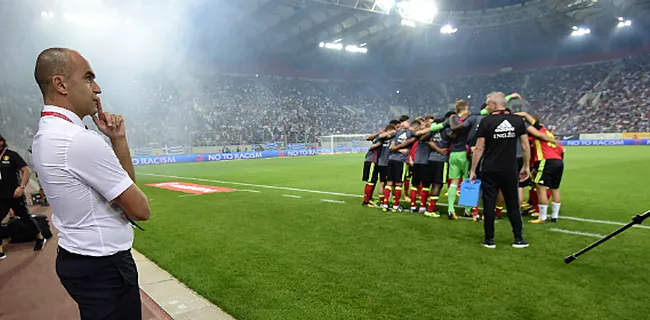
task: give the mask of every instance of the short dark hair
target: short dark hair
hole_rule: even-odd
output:
[[[400,123],[401,122],[395,119],[392,120],[388,123],[391,125],[396,125]]]
[[[412,126],[416,126],[416,125],[418,126],[422,124],[419,120],[415,120],[410,123],[411,128]]]
[[[435,119],[435,118],[433,114],[430,114],[425,116],[425,120]]]
[[[7,143],[5,139],[1,134],[0,136],[0,140],[2,143],[1,145],[0,143],[0,148],[6,148],[8,147]]]
[[[410,119],[408,115],[402,115],[399,119],[400,122],[402,122],[406,121]]]
[[[71,78],[74,73],[74,62],[69,54],[73,50],[62,48],[48,48],[40,53],[37,58],[34,73],[35,79],[42,93],[45,94],[51,84],[52,78],[55,76],[60,75]]]
[[[448,119],[450,117],[452,117],[450,116],[456,113],[452,111],[449,111],[445,114],[444,119]]]
[[[396,128],[394,124],[390,124],[386,126],[384,130],[387,131],[391,130],[395,130]]]

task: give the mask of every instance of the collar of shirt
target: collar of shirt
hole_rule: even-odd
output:
[[[66,116],[67,117],[76,125],[77,125],[83,128],[87,128],[86,127],[82,120],[73,112],[67,109],[62,108],[57,106],[49,105],[45,105],[43,109],[44,112],[56,112]]]

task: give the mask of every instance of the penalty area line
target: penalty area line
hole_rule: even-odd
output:
[[[226,184],[243,186],[260,188],[308,193],[321,194],[346,197],[363,198],[363,195],[323,191],[279,186],[255,184],[221,180],[179,176],[150,173],[136,173],[142,175],[161,177],[166,178],[208,182],[220,184]],[[567,216],[560,216],[561,219],[573,220],[575,221],[622,226],[626,225],[626,223],[605,220],[589,219]],[[650,229],[650,226],[642,225],[634,225],[634,227],[644,229]],[[446,206],[446,203],[438,203],[439,206]]]

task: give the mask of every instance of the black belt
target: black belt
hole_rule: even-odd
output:
[[[109,258],[120,255],[129,254],[130,254],[131,249],[126,250],[122,251],[119,251],[114,254],[106,256],[94,256],[82,255],[70,252],[59,246],[57,248],[57,253],[63,257],[67,258],[82,259],[104,259]]]

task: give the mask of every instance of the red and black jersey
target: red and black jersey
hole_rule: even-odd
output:
[[[539,139],[533,138],[533,145],[532,158],[533,162],[538,162],[543,160],[556,159],[561,160],[564,152],[563,148],[561,145],[550,142],[543,141]],[[551,137],[554,137],[550,130],[549,130],[544,126],[542,124],[536,123],[535,126],[539,131]]]

